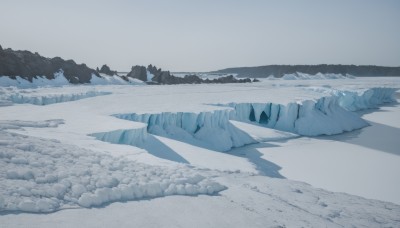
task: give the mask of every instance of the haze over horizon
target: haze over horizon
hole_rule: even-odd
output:
[[[344,0],[330,2],[313,0],[301,1],[250,1],[231,1],[227,0],[213,1],[132,1],[122,0],[116,1],[94,0],[82,1],[73,0],[64,2],[45,0],[32,1],[22,0],[1,0],[0,5],[2,12],[0,16],[0,45],[4,48],[11,48],[15,50],[28,50],[49,57],[59,56],[65,59],[72,59],[79,63],[85,63],[92,68],[107,64],[113,69],[120,71],[129,71],[132,65],[145,65],[152,64],[167,70],[176,71],[209,71],[232,67],[255,66],[278,64],[344,64],[367,65],[400,66],[400,1]]]

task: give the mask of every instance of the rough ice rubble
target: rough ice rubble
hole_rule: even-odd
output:
[[[146,165],[122,158],[113,157],[106,154],[92,152],[78,147],[63,144],[57,141],[25,136],[0,130],[0,211],[11,212],[15,211],[32,212],[52,212],[60,209],[80,206],[85,207],[98,206],[112,202],[119,201],[135,200],[173,195],[185,195],[214,194],[225,189],[225,187],[199,174],[194,170],[186,166],[178,166],[174,168],[169,168]],[[43,126],[51,122],[36,123],[32,122],[23,122],[21,126]],[[2,121],[2,129],[6,129],[10,126],[19,127],[19,122],[6,123]]]
[[[64,120],[60,119],[52,119],[54,120],[36,121],[34,122],[30,121],[12,120],[8,120],[6,121],[0,120],[0,132],[1,130],[14,129],[19,129],[25,127],[45,128],[48,127],[56,127],[60,124],[64,124]]]
[[[107,142],[139,146],[143,144],[147,136],[147,132],[153,134],[183,141],[193,142],[193,139],[203,142],[206,147],[219,151],[227,151],[234,147],[238,147],[255,142],[249,135],[231,124],[229,120],[234,120],[246,122],[256,122],[269,128],[291,132],[301,135],[310,136],[338,134],[368,126],[368,123],[352,111],[368,108],[373,108],[381,104],[395,101],[393,97],[397,89],[389,88],[373,88],[359,92],[335,91],[315,101],[309,100],[284,105],[271,103],[232,103],[224,105],[228,109],[209,112],[202,112],[198,113],[184,112],[172,113],[168,112],[151,114],[117,114],[113,116],[123,119],[146,123],[148,129],[135,129],[128,131],[117,131],[91,134],[97,138]]]

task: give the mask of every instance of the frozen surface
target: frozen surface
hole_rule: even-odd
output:
[[[392,102],[400,83],[399,78],[358,78],[353,80],[344,79],[330,80],[264,80],[259,83],[245,84],[147,86],[115,85],[75,86],[25,89],[17,88],[4,88],[2,95],[33,93],[35,97],[47,97],[51,94],[84,94],[90,91],[101,91],[109,95],[45,105],[20,104],[7,99],[0,108],[0,187],[1,225],[7,227],[101,227],[108,226],[131,227],[211,227],[300,227],[398,227],[400,210],[395,194],[400,164],[395,148],[399,148],[396,138],[398,115],[384,116],[385,112],[375,112],[369,108]],[[378,187],[374,196],[361,191],[351,191],[359,179],[366,182],[365,188],[382,185],[390,192]],[[303,135],[337,134],[345,131],[353,134],[369,131],[366,138],[361,134],[351,140],[345,140],[338,135],[309,138]],[[290,168],[288,164],[309,168],[320,179],[342,189],[322,185],[307,176],[307,171]],[[275,151],[282,155],[282,159],[267,157]],[[310,185],[290,179],[308,182],[328,190],[318,189]],[[49,214],[29,214],[21,212],[53,212]],[[372,138],[388,139],[374,144]],[[361,196],[329,192],[341,191]],[[312,170],[313,164],[319,164],[320,168]],[[380,126],[378,130],[367,131],[375,126]],[[307,147],[307,140],[316,144]],[[362,117],[358,111],[369,112]],[[383,117],[387,122],[379,122]]]

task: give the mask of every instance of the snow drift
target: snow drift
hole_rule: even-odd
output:
[[[33,77],[31,82],[28,80],[18,76],[14,79],[4,76],[0,77],[0,86],[4,87],[8,87],[12,86],[20,88],[33,88],[40,87],[59,86],[70,85],[69,81],[66,79],[64,75],[62,70],[54,74],[54,79],[47,79],[46,77],[42,76]]]
[[[61,70],[54,74],[54,79],[49,79],[43,76],[37,76],[32,78],[32,82],[19,76],[16,76],[15,79],[5,76],[0,76],[0,87],[8,87],[27,88],[48,87],[52,87],[65,86],[72,85],[66,78],[63,71]],[[127,78],[127,81],[116,75],[110,76],[104,74],[100,74],[100,77],[96,75],[92,74],[91,80],[90,81],[90,85],[145,85],[142,81],[132,78]]]

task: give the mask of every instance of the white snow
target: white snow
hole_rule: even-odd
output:
[[[128,81],[126,81],[119,76],[115,75],[111,76],[104,74],[101,73],[99,78],[95,75],[92,75],[92,78],[90,82],[90,85],[145,85],[145,83],[137,79],[127,77]]]
[[[31,82],[18,76],[17,76],[15,80],[10,78],[10,77],[5,76],[1,76],[0,79],[0,86],[3,87],[7,87],[12,86],[20,88],[31,88],[40,87],[57,86],[61,86],[68,85],[70,84],[68,80],[64,77],[62,69],[58,72],[54,73],[54,79],[47,79],[46,77],[42,76],[38,76],[33,78]]]

